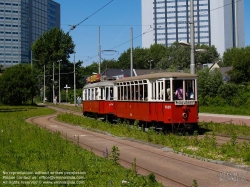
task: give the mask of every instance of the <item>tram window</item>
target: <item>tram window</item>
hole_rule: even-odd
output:
[[[124,86],[121,86],[121,100],[124,100]]]
[[[127,100],[132,100],[130,99],[131,93],[130,84],[128,85],[127,86]]]
[[[107,86],[105,89],[106,100],[109,100],[109,92]]]
[[[119,101],[121,97],[120,93],[121,95],[120,88],[121,87],[118,87],[118,99]]]
[[[147,101],[148,99],[148,93],[147,84],[145,84],[143,85],[144,91],[144,100]]]
[[[191,81],[186,81],[185,84],[186,88],[187,98],[185,99],[187,99],[193,100],[195,97],[195,93],[194,95],[195,91],[195,88],[194,90],[195,86],[195,81],[193,80],[189,80]]]
[[[96,100],[100,99],[98,97],[98,88],[95,88],[95,100]]]
[[[138,100],[143,100],[143,85],[140,84],[139,86],[139,90],[138,94],[139,96]]]
[[[157,94],[157,90],[156,85],[157,85],[155,81],[153,84],[153,91],[152,89],[153,93],[153,98],[151,99],[156,100]]]
[[[157,82],[157,92],[158,98],[159,100],[163,100],[164,94],[164,90],[163,83],[164,82],[161,81]]]
[[[87,100],[90,100],[90,89],[88,89],[87,92]]]
[[[165,100],[170,100],[171,98],[170,84],[170,80],[165,80]]]
[[[113,100],[113,88],[110,88],[110,100]]]
[[[103,90],[105,89],[101,88],[100,98],[102,101],[103,97]]]
[[[128,98],[127,95],[128,97],[127,91],[128,87],[126,86],[124,86],[124,100],[128,100]]]
[[[140,93],[139,88],[140,90],[139,85],[135,85],[135,100],[140,100],[140,99],[139,95],[140,97],[139,93],[139,91]]]
[[[131,93],[130,100],[133,100],[134,98],[134,85],[131,85]]]

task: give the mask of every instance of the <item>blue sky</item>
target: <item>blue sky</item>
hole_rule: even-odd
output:
[[[76,46],[75,49],[76,52],[75,57],[76,61],[80,60],[84,61],[83,66],[88,66],[94,61],[98,62],[98,29],[100,25],[100,36],[101,50],[114,50],[114,52],[102,52],[102,59],[111,59],[116,58],[130,47],[130,28],[133,28],[133,47],[141,46],[141,36],[142,30],[145,31],[149,29],[148,25],[141,26],[141,0],[114,0],[101,10],[92,16],[91,15],[110,1],[111,0],[54,0],[61,5],[61,28],[65,33],[69,31],[71,27],[70,25],[76,25],[84,20],[86,20],[69,33],[73,40]],[[245,0],[245,46],[250,45],[250,0]],[[73,61],[73,55],[70,60]]]

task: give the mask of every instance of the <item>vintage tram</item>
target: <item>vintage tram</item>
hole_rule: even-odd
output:
[[[83,89],[83,115],[91,115],[112,121],[118,119],[132,122],[136,120],[140,123],[147,127],[153,126],[160,129],[175,128],[183,128],[187,130],[190,130],[197,126],[198,120],[197,84],[197,76],[198,75],[178,72],[164,72],[160,73],[156,73],[119,79],[112,81],[101,81],[87,84]]]

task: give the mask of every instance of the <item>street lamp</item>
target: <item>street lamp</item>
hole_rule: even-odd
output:
[[[189,21],[190,27],[190,42],[189,46],[191,47],[191,51],[190,56],[191,56],[190,61],[190,72],[191,74],[195,74],[195,59],[194,52],[195,54],[194,38],[194,0],[190,0],[190,23]],[[183,44],[186,42],[182,42],[180,43],[180,42],[178,43],[182,45],[186,45],[188,44]]]
[[[75,70],[75,51],[74,53],[74,106],[76,106],[76,83]]]
[[[54,76],[54,60],[53,63],[53,81],[52,79],[53,83],[53,96],[52,100],[54,103],[55,96],[54,83],[54,79],[55,81]],[[54,104],[56,104],[55,102]]]
[[[193,45],[183,41],[178,41],[179,44],[185,46],[190,46],[191,48],[191,57],[190,68],[190,72],[191,74],[195,74],[195,60],[194,53],[196,52],[203,53],[208,51],[205,49],[196,49],[195,51],[194,47],[194,43]]]
[[[150,70],[151,68],[151,62],[152,64],[153,60],[148,60],[148,61],[150,64]]]
[[[195,54],[194,38],[194,0],[190,0],[190,37],[191,53],[190,72],[191,74],[195,74],[195,59],[194,52]]]
[[[44,96],[43,103],[45,103],[46,96],[45,95],[45,90],[46,92],[45,87],[45,64],[44,66]]]
[[[63,60],[59,60],[57,61],[59,64],[59,105],[61,102],[61,98],[60,85],[60,62]]]
[[[196,49],[195,52],[204,53],[208,51],[205,49]]]
[[[67,103],[68,91],[68,89],[71,87],[68,87],[67,83],[65,87],[64,87],[66,90],[66,105]]]

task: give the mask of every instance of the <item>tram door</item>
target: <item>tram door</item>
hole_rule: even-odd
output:
[[[164,121],[164,109],[165,91],[165,87],[164,80],[156,80],[151,82],[152,84],[152,90],[151,95],[152,93],[152,98],[150,103],[151,119],[155,121]]]

